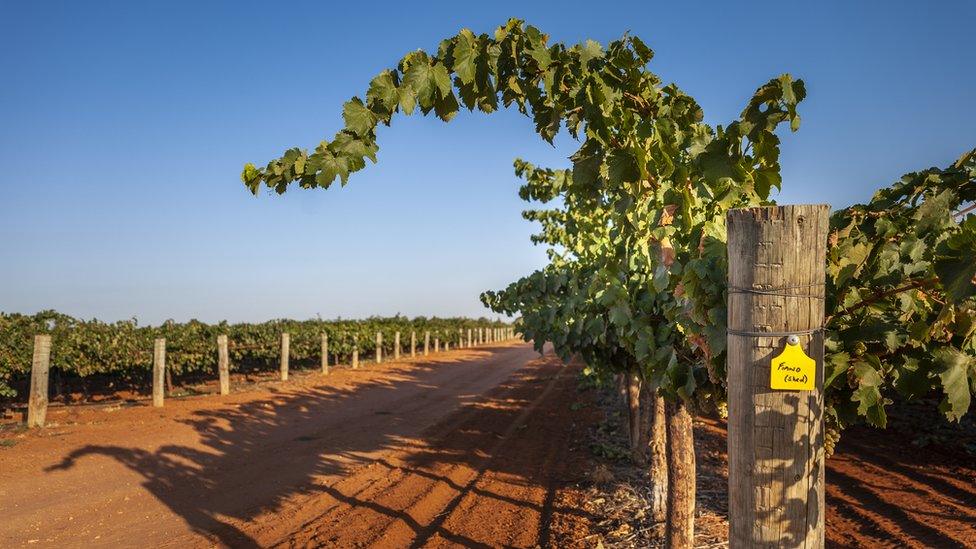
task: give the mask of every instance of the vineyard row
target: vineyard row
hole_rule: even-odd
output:
[[[166,365],[170,376],[208,376],[217,371],[219,356],[217,341],[222,336],[227,339],[226,352],[230,371],[260,368],[281,359],[282,335],[287,334],[290,360],[329,362],[323,355],[323,341],[328,341],[327,352],[332,363],[351,362],[354,356],[399,355],[412,340],[417,344],[436,342],[453,348],[485,341],[511,326],[505,323],[486,319],[377,317],[361,320],[275,320],[263,323],[209,324],[193,320],[185,323],[167,322],[159,326],[140,326],[134,321],[107,323],[95,320],[85,321],[51,311],[31,315],[0,313],[0,397],[17,397],[16,387],[25,387],[33,364],[35,335],[51,336],[50,366],[55,375],[70,378],[106,377],[124,384],[143,385],[153,367],[155,341],[166,340]]]
[[[49,381],[52,340],[51,335],[35,335],[33,346],[27,420],[28,427],[44,427],[49,398]],[[167,350],[165,338],[156,338],[153,345],[152,388],[152,402],[154,407],[163,407],[166,391]],[[466,334],[462,328],[457,330],[457,349],[508,340],[515,337],[514,329],[509,327],[467,329]],[[228,337],[220,334],[217,338],[217,344],[219,392],[222,396],[230,393],[230,366]],[[290,334],[284,331],[280,336],[279,372],[281,381],[288,381],[290,365]],[[329,374],[329,341],[327,333],[320,335],[320,361],[322,374]],[[376,364],[383,364],[383,333],[379,330],[375,335],[374,358]],[[401,334],[398,330],[394,335],[393,360],[399,360],[402,349]],[[417,332],[411,330],[409,352],[412,359],[417,353]],[[424,331],[423,355],[427,356],[431,350],[431,331]],[[351,357],[351,369],[359,369],[359,347],[354,345]],[[433,352],[441,352],[441,341],[439,336],[433,336]],[[449,351],[451,347],[450,341],[443,341],[443,351]]]

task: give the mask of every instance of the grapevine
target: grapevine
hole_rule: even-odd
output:
[[[224,322],[209,324],[194,320],[184,323],[168,321],[159,326],[141,326],[134,320],[107,323],[96,320],[84,321],[51,310],[31,315],[0,313],[0,397],[16,397],[10,386],[11,381],[24,379],[30,374],[33,335],[50,334],[53,340],[51,366],[59,372],[78,377],[106,374],[128,381],[145,379],[152,367],[153,339],[162,337],[167,339],[167,367],[176,375],[216,372],[217,363],[216,340],[218,335],[228,335],[232,371],[247,363],[271,363],[280,357],[280,333],[289,332],[291,341],[290,356],[296,360],[319,360],[321,334],[328,335],[331,360],[348,360],[354,347],[367,354],[375,353],[375,334],[383,332],[384,353],[392,353],[395,332],[401,332],[401,347],[407,350],[411,331],[417,332],[420,341],[427,330],[456,346],[459,342],[458,329],[500,327],[508,324],[487,319],[376,317],[363,320],[275,320],[257,324]]]

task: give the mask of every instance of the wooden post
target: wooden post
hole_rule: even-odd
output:
[[[358,369],[359,364],[358,355],[358,342],[354,342],[354,347],[352,353],[352,369]]]
[[[410,356],[413,358],[416,356],[416,332],[411,330]]]
[[[218,357],[219,394],[226,395],[230,393],[229,365],[228,335],[217,335]]]
[[[378,331],[376,335],[376,340],[375,344],[376,348],[375,353],[376,363],[381,365],[382,361],[382,333]]]
[[[320,353],[321,369],[322,374],[329,374],[328,344],[328,333],[321,333],[320,349]]]
[[[693,421],[689,410],[684,400],[677,398],[675,402],[668,402],[666,406],[668,482],[667,489],[667,518],[665,528],[665,538],[666,546],[672,549],[692,549],[694,545],[694,521],[696,502],[696,462],[694,448]]]
[[[423,356],[427,356],[429,354],[430,338],[430,333],[429,331],[425,331],[424,347],[423,352]]]
[[[458,331],[458,336],[459,340],[458,341],[457,348],[459,349],[463,348],[463,330],[459,328]]]
[[[394,360],[399,360],[400,356],[401,347],[400,338],[400,331],[395,332],[394,351]]]
[[[152,401],[154,407],[161,407],[164,405],[165,383],[165,364],[166,342],[165,338],[156,338],[154,342],[153,361]]]
[[[290,342],[290,337],[288,333],[282,333],[281,336],[280,370],[280,377],[281,381],[287,381],[289,373]]]
[[[35,335],[33,351],[30,389],[28,405],[27,428],[44,427],[49,395],[48,387],[51,345],[51,335]]]
[[[472,333],[472,329],[468,327],[467,332],[467,347],[472,347],[473,345]]]
[[[823,358],[824,287],[829,205],[798,205],[730,210],[728,217],[729,286],[728,295],[728,426],[730,547],[824,547]],[[781,352],[790,334],[798,336],[798,344],[816,363],[814,391],[771,390],[771,359]]]
[[[440,350],[440,343],[439,336],[436,336],[434,340],[434,352],[439,354]]]

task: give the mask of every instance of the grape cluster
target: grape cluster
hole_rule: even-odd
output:
[[[723,400],[717,402],[716,406],[717,412],[720,418],[724,419],[728,419],[728,405],[727,401]]]
[[[825,425],[824,436],[824,446],[826,457],[831,457],[834,453],[837,442],[840,440],[840,430],[834,425]]]

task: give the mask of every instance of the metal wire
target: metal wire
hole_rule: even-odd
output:
[[[802,294],[786,293],[786,290],[809,288],[818,287],[822,288],[826,285],[822,283],[813,283],[811,284],[806,284],[767,289],[748,288],[728,287],[728,293],[734,293],[789,297],[800,297],[824,300],[824,296],[809,294]]]
[[[822,332],[824,328],[823,326],[811,329],[776,332],[741,331],[737,330],[727,329],[727,334],[748,337],[787,337],[793,335],[801,336],[802,335],[811,335]]]

